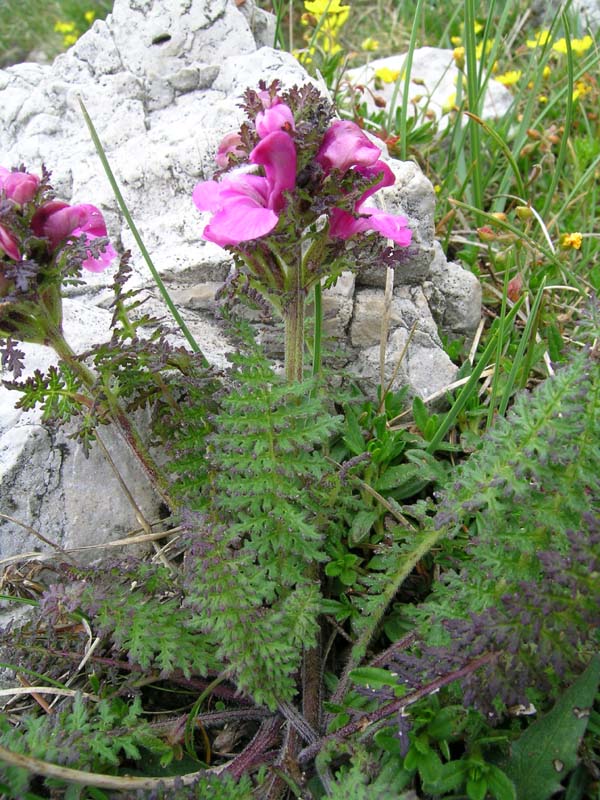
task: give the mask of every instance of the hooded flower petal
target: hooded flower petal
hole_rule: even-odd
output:
[[[285,203],[283,193],[294,188],[296,179],[297,157],[294,142],[288,134],[282,131],[275,131],[266,136],[253,150],[250,155],[250,162],[263,166],[270,188],[268,206],[276,211],[280,211]]]
[[[52,249],[56,249],[62,242],[70,238],[75,238],[84,234],[89,241],[99,237],[107,237],[106,225],[100,211],[94,205],[84,204],[72,206],[60,201],[52,201],[45,204],[36,211],[31,221],[31,228],[36,235],[47,238]],[[112,246],[108,244],[101,253],[99,258],[94,258],[88,250],[88,258],[82,262],[82,266],[90,271],[98,272],[104,270],[117,255]]]
[[[229,166],[230,155],[235,157],[244,155],[246,151],[243,146],[240,134],[235,131],[226,135],[220,143],[215,159],[217,165],[221,168],[225,168]]]
[[[220,183],[213,181],[202,182],[194,188],[193,201],[199,210],[213,212],[213,216],[203,232],[203,237],[221,246],[234,245],[259,238],[271,232],[278,224],[278,213],[285,204],[284,192],[292,190],[295,184],[296,172],[296,149],[291,137],[283,131],[274,131],[265,137],[250,154],[250,161],[264,168],[266,177],[244,173],[233,174],[225,177]]]
[[[381,160],[377,160],[372,166],[359,166],[354,170],[359,173],[364,177],[371,179],[380,176],[379,180],[369,189],[363,194],[356,205],[361,206],[367,198],[371,196],[380,189],[384,187],[393,185],[395,182],[395,177],[389,166]]]
[[[249,241],[266,235],[277,225],[278,216],[268,205],[271,187],[267,178],[255,175],[240,174],[227,177],[220,183],[209,181],[198,184],[193,191],[193,201],[200,211],[212,211],[214,215],[203,231],[203,237],[221,246],[236,245],[243,241]]]
[[[289,107],[282,102],[277,102],[257,114],[256,121],[256,130],[261,140],[271,133],[282,130],[287,131],[295,129],[293,113]]]
[[[354,122],[336,119],[326,132],[316,158],[327,175],[335,169],[344,174],[350,167],[369,167],[377,162],[381,154],[380,149],[370,141],[361,129]]]
[[[373,209],[361,207],[360,214],[365,216],[368,223],[369,228],[377,231],[383,236],[394,241],[397,244],[405,247],[411,244],[412,234],[411,230],[407,227],[408,221],[405,217],[388,213],[374,208]]]
[[[356,234],[371,230],[375,230],[383,236],[392,240],[400,246],[407,246],[411,243],[412,233],[407,226],[408,222],[405,217],[388,213],[374,208],[361,208],[357,216],[337,208],[332,211],[330,218],[330,236],[334,238],[347,239]]]

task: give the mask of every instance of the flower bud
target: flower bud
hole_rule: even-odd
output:
[[[527,220],[533,218],[533,213],[532,209],[528,206],[517,206],[515,210],[517,215],[520,220]]]
[[[487,242],[496,241],[497,235],[490,226],[482,226],[477,229],[478,236],[481,241]]]
[[[20,205],[30,202],[36,195],[40,180],[37,176],[23,172],[10,172],[4,176],[0,176],[0,185],[7,199],[11,200]]]
[[[11,260],[19,261],[21,257],[17,241],[13,235],[2,225],[0,225],[0,255],[4,252]]]

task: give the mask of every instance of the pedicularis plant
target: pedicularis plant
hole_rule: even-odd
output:
[[[594,738],[585,739],[583,762],[592,778],[579,767],[577,749],[586,729],[599,730],[592,706],[600,679],[598,648],[599,437],[598,320],[594,303],[578,327],[579,350],[552,379],[516,401],[508,418],[501,417],[459,468],[452,465],[441,441],[466,403],[461,393],[445,421],[415,405],[418,427],[397,427],[406,397],[383,392],[377,403],[339,390],[333,402],[320,361],[320,290],[346,270],[367,264],[394,265],[412,241],[406,220],[369,204],[377,191],[395,180],[379,149],[354,123],[333,119],[331,108],[310,85],[283,93],[277,82],[245,93],[246,122],[218,147],[216,177],[195,186],[192,201],[210,217],[201,235],[229,251],[237,269],[227,286],[284,319],[285,375],[277,375],[243,323],[230,323],[241,344],[226,375],[209,368],[203,354],[173,345],[169,330],[141,313],[137,293],[127,289],[128,255],[115,270],[112,339],[79,356],[68,345],[62,327],[61,287],[115,264],[102,215],[93,205],[71,206],[54,198],[48,176],[0,169],[0,329],[3,367],[12,371],[23,409],[40,405],[48,423],[76,422],[75,434],[86,448],[102,443],[101,425],[114,422],[165,503],[160,528],[143,517],[125,483],[146,541],[178,536],[151,559],[105,560],[101,569],[53,563],[56,579],[47,589],[32,579],[14,583],[14,597],[35,606],[30,622],[0,632],[0,660],[33,681],[42,712],[0,715],[0,789],[7,797],[39,800],[38,790],[69,798],[195,798],[222,800],[331,797],[352,800],[421,796],[545,800],[559,787],[557,772],[572,773],[571,797],[593,780]],[[20,340],[54,347],[59,366],[24,379]],[[143,406],[153,409],[152,442],[167,449],[166,466],[159,467],[129,414]],[[312,292],[315,319],[311,376],[305,368],[305,305]],[[505,331],[496,324],[474,372],[476,379]],[[522,714],[551,706],[551,711],[528,727]],[[61,704],[49,711],[43,692],[58,692]],[[537,758],[534,781],[525,765]]]
[[[352,121],[332,120],[332,110],[314,87],[306,86],[280,95],[277,81],[268,88],[263,83],[259,92],[247,91],[245,107],[249,120],[238,133],[226,135],[217,154],[217,164],[227,173],[218,181],[200,182],[192,195],[199,210],[214,212],[210,222],[204,229],[203,237],[231,251],[250,288],[280,313],[285,323],[285,359],[287,380],[303,380],[304,308],[309,291],[325,280],[334,283],[342,270],[373,261],[382,265],[394,255],[386,243],[390,240],[399,247],[409,246],[412,237],[405,218],[368,205],[368,199],[380,189],[396,181],[390,168],[381,158],[381,152]]]

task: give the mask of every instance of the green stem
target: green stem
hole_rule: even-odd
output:
[[[175,504],[170,496],[167,483],[157,465],[147,450],[138,432],[132,425],[129,419],[120,405],[117,396],[105,385],[103,389],[110,416],[132,451],[142,466],[156,491],[171,510],[175,509]],[[57,354],[93,395],[96,388],[97,382],[95,374],[84,364],[77,357],[64,337],[60,329],[52,325],[47,326],[45,344],[52,347]]]
[[[312,372],[314,377],[320,375],[322,360],[321,344],[322,334],[322,289],[321,284],[318,280],[314,287],[314,326],[313,349],[313,365]]]
[[[293,269],[295,273],[292,278],[293,282],[292,298],[283,311],[285,343],[285,374],[287,382],[301,382],[303,378],[304,338],[305,294],[301,282],[301,273],[300,266],[296,265]]]

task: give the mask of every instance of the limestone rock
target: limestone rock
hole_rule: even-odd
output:
[[[417,108],[421,121],[426,121],[425,112],[431,112],[443,130],[448,123],[447,108],[456,94],[456,87],[461,75],[454,61],[452,50],[433,47],[415,48],[411,72],[411,85],[409,99],[409,113],[413,116]],[[363,66],[347,71],[345,76],[351,87],[364,86],[367,90],[362,94],[361,102],[366,102],[369,111],[381,110],[373,98],[377,97],[385,102],[386,114],[395,115],[395,109],[401,106],[404,86],[402,77],[407,54],[400,54],[374,60]],[[488,84],[482,111],[483,118],[497,118],[504,115],[513,102],[512,94],[500,83],[492,79]],[[383,68],[399,75],[400,85],[396,91],[396,82],[379,84],[376,80],[375,73]]]
[[[0,164],[9,167],[21,164],[38,173],[43,162],[51,170],[57,195],[65,201],[94,203],[103,210],[114,245],[132,251],[133,284],[145,292],[148,312],[167,317],[148,269],[122,217],[94,149],[80,109],[79,97],[85,102],[134,219],[155,264],[209,360],[222,367],[229,346],[215,321],[215,292],[232,268],[227,252],[200,237],[204,223],[190,199],[195,183],[213,177],[215,151],[224,134],[239,127],[243,117],[239,104],[246,88],[277,78],[287,87],[311,80],[292,55],[265,46],[272,40],[273,20],[249,0],[238,6],[235,0],[116,0],[112,15],[95,25],[51,65],[21,64],[0,71]],[[82,540],[103,541],[137,525],[107,466],[96,452],[86,463],[74,442],[42,429],[38,414],[14,411],[15,394],[0,392],[0,510],[35,528],[64,548]],[[441,347],[434,322],[470,332],[478,312],[474,283],[457,265],[448,265],[434,244],[434,191],[416,164],[389,160],[398,182],[381,193],[387,207],[408,217],[414,239],[405,263],[396,268],[392,326],[387,344],[386,377],[395,389],[408,381],[411,392],[426,395],[445,386],[456,371]],[[379,355],[369,303],[381,307],[385,270],[345,275],[324,296],[325,329],[345,356],[344,368],[361,376],[370,387],[379,381]],[[86,286],[69,288],[66,305],[71,344],[77,351],[107,338],[111,274],[86,275]],[[21,527],[4,522],[0,528],[0,556],[44,546]],[[136,499],[150,517],[158,512],[157,502],[135,465],[124,465]],[[33,367],[48,363],[48,352],[32,345]],[[415,321],[415,331],[399,370],[393,367]],[[459,296],[469,285],[472,299],[463,319]],[[281,335],[272,327],[261,332],[263,340],[281,344]],[[84,315],[80,327],[71,321],[78,314]],[[127,460],[125,448],[117,443],[118,454]]]
[[[481,285],[475,275],[454,262],[447,262],[440,244],[436,242],[434,246],[434,257],[430,269],[429,279],[423,286],[433,317],[443,333],[453,338],[462,336],[468,338],[474,334],[480,322],[482,297]]]
[[[136,515],[115,475],[107,465],[100,449],[93,446],[88,459],[77,443],[68,437],[69,430],[54,431],[43,426],[37,411],[25,411],[14,408],[18,395],[3,389],[0,393],[0,512],[15,521],[0,519],[0,553],[3,558],[23,553],[52,551],[50,547],[28,531],[27,525],[60,548],[75,548],[120,538],[139,526]],[[149,482],[117,432],[106,426],[100,434],[138,505],[148,519],[158,519],[160,505]],[[109,338],[111,312],[68,299],[63,302],[65,334],[68,340],[77,341],[82,349]],[[44,371],[56,360],[50,348],[24,344],[20,346],[26,353],[27,375],[38,369]],[[88,558],[97,558],[103,551],[91,550]]]

